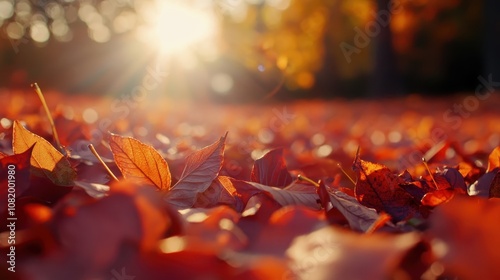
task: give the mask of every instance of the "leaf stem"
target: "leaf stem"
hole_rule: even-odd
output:
[[[31,84],[31,86],[34,90],[35,92],[38,96],[40,100],[48,118],[49,122],[50,123],[54,139],[56,143],[57,147],[60,151],[64,151],[64,149],[60,142],[56,128],[52,117],[42,92],[40,88],[37,83],[35,83]]]
[[[342,167],[340,163],[337,164],[337,165],[343,174],[352,182],[354,186],[356,186],[356,182],[352,179]]]
[[[94,147],[93,144],[89,144],[88,147],[94,155],[99,161],[105,169],[111,178],[115,180],[115,181],[119,181],[118,179],[103,160],[97,152]]]
[[[422,157],[422,161],[428,172],[432,180],[435,185],[436,189],[438,189],[438,186],[427,163],[425,157]]]
[[[319,187],[319,184],[316,182],[315,182],[311,179],[307,177],[303,176],[299,174],[297,178],[299,180],[305,181],[310,183],[314,185],[315,187]]]

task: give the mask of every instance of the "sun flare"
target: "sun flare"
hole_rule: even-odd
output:
[[[217,30],[216,20],[214,14],[195,6],[186,4],[179,1],[161,1],[158,5],[158,17],[155,21],[154,34],[157,48],[163,53],[175,53],[181,51],[205,40],[213,39]]]

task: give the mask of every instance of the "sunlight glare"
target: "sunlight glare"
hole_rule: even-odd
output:
[[[216,22],[213,13],[190,6],[186,5],[179,1],[172,3],[171,1],[167,2],[158,2],[159,8],[158,18],[155,22],[154,35],[156,37],[157,45],[161,52],[168,53],[174,53],[185,49],[203,41],[214,37],[216,30]]]

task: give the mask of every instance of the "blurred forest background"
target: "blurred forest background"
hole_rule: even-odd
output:
[[[30,83],[36,81],[44,88],[69,93],[120,95],[139,84],[148,73],[161,80],[161,87],[153,89],[172,96],[213,98],[231,101],[249,101],[272,95],[278,98],[356,97],[382,97],[415,93],[434,95],[474,91],[477,87],[479,74],[500,82],[500,2],[492,0],[477,1],[471,0],[233,0],[106,0],[100,1],[78,0],[0,0],[0,88],[28,88]]]

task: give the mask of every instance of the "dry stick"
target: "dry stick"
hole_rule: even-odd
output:
[[[356,186],[356,182],[352,179],[342,167],[340,163],[337,164],[337,165],[344,175],[352,182],[354,186]]]
[[[312,184],[316,187],[319,187],[319,184],[315,182],[311,179],[307,177],[303,176],[299,174],[297,178],[299,179],[297,180],[300,180],[308,182]]]
[[[110,177],[116,181],[120,181],[118,179],[109,168],[107,165],[100,156],[97,152],[92,144],[89,144],[88,147],[94,155],[100,162],[107,172],[108,173]]]
[[[431,178],[435,185],[436,189],[438,189],[438,186],[435,180],[433,175],[432,174],[431,170],[430,170],[425,158],[423,156],[422,159],[423,163],[427,170]]]
[[[52,117],[41,90],[37,83],[30,84],[38,96],[43,106],[47,116],[52,129],[54,139],[59,150],[64,151],[64,149],[60,142],[55,125],[55,124]]]

